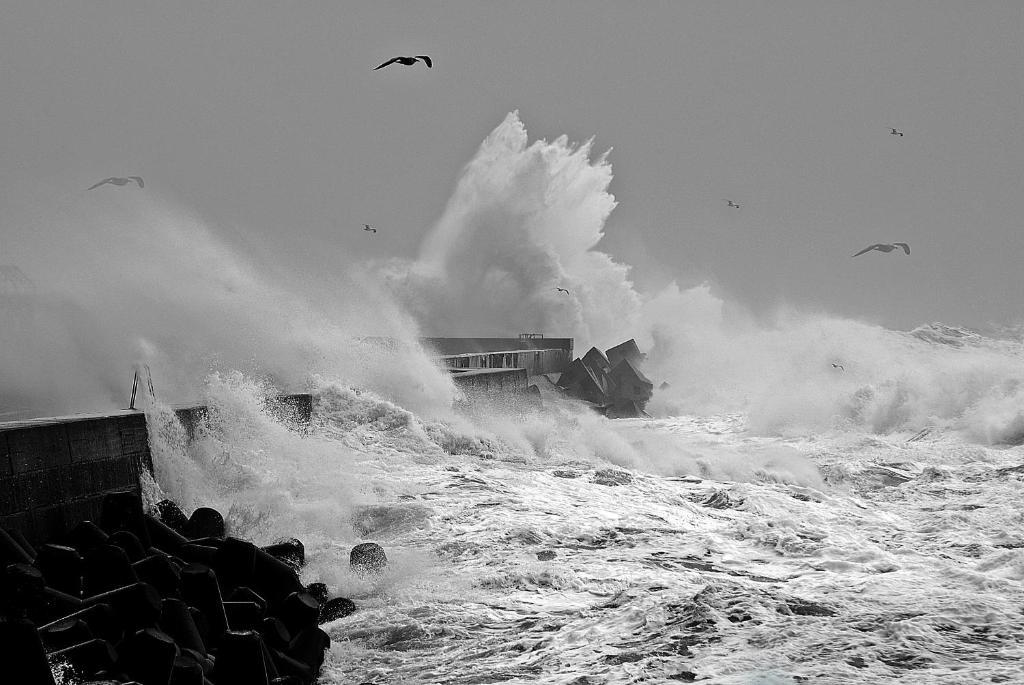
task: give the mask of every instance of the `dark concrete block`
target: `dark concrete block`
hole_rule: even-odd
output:
[[[65,465],[71,462],[67,435],[63,424],[55,424],[14,430],[6,432],[11,468],[15,474],[32,470]]]
[[[125,639],[120,650],[121,657],[118,666],[122,671],[145,685],[167,685],[170,681],[175,659],[179,653],[174,641],[170,636],[155,628],[148,628],[137,632]]]
[[[189,606],[179,599],[165,599],[162,604],[161,615],[159,620],[161,628],[174,639],[180,648],[192,650],[200,654],[204,655],[208,652],[199,630],[194,621]]]
[[[45,544],[39,548],[34,564],[42,573],[48,585],[75,597],[81,597],[82,591],[84,561],[80,553],[72,547],[52,544]]]
[[[0,477],[8,476],[14,473],[11,463],[7,440],[7,432],[0,432]]]
[[[3,674],[6,682],[17,683],[29,683],[41,685],[54,685],[54,680],[44,649],[34,625],[27,621],[0,621],[0,643],[6,656],[3,666]]]
[[[95,639],[53,653],[49,656],[55,660],[67,661],[80,673],[87,677],[92,676],[101,671],[112,669],[117,660],[117,652],[107,641]]]
[[[36,533],[34,520],[29,511],[23,511],[6,515],[0,515],[0,528],[11,530],[19,530],[29,541],[39,542],[40,538]]]
[[[225,533],[225,526],[223,516],[215,509],[208,507],[200,507],[193,511],[185,528],[185,536],[191,539],[206,537],[223,537]]]
[[[21,477],[21,483],[25,489],[28,506],[32,508],[44,507],[62,502],[64,498],[61,489],[61,480],[58,468],[52,468],[32,472]]]
[[[21,482],[21,479],[12,477],[4,477],[0,479],[0,516],[4,516],[24,511],[27,507],[26,494]]]
[[[94,491],[94,471],[90,469],[84,469],[77,465],[69,465],[58,468],[58,478],[60,482],[60,488],[64,494],[65,498],[72,499],[84,496]]]
[[[64,507],[59,505],[36,509],[32,509],[32,513],[36,535],[48,536],[54,531],[62,531],[66,529],[66,523]]]
[[[219,685],[268,685],[269,680],[263,656],[262,639],[258,633],[251,631],[227,632],[215,663],[213,679]]]
[[[69,527],[73,527],[84,521],[93,521],[98,520],[101,514],[102,502],[102,495],[71,500],[64,506],[65,516],[65,525]],[[53,534],[58,534],[54,530]]]
[[[318,620],[319,625],[350,615],[356,611],[356,605],[349,599],[341,597],[328,600],[321,608]]]
[[[121,451],[121,446],[119,432],[114,422],[106,418],[78,421],[65,423],[72,462],[86,462],[106,459],[119,455]]]

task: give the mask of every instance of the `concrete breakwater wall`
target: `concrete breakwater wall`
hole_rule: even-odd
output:
[[[140,476],[143,470],[152,470],[145,416],[141,411],[124,411],[115,413],[39,419],[0,425],[0,527],[19,532],[32,543],[51,538],[83,520],[97,520],[105,494],[126,490],[138,493]]]
[[[264,404],[264,410],[279,420],[293,426],[308,425],[311,420],[313,409],[313,398],[311,394],[289,394],[267,398]],[[208,407],[201,405],[184,405],[175,407],[175,413],[190,439],[194,436],[196,430],[202,421],[208,417],[210,411]]]
[[[111,413],[34,419],[0,424],[0,527],[17,532],[32,543],[56,537],[83,520],[97,520],[106,494],[119,491],[140,492],[140,479],[144,472],[152,473],[152,461],[144,412],[126,410]],[[435,352],[439,364],[448,369],[470,404],[485,400],[514,403],[529,395],[528,378],[533,375],[563,371],[572,360],[573,338],[550,338],[529,334],[513,338],[426,338],[421,341]],[[289,394],[267,400],[266,411],[294,425],[309,424],[313,410],[313,397],[308,394]],[[185,405],[174,408],[178,418],[191,439],[211,409],[200,405]]]
[[[573,338],[550,338],[521,336],[517,338],[426,338],[422,340],[425,345],[436,352],[438,361],[449,370],[468,369],[504,369],[521,368],[526,370],[528,376],[563,371],[572,360]]]
[[[501,368],[499,369],[479,369],[473,370],[451,369],[452,381],[470,397],[482,394],[491,395],[511,395],[526,394],[528,387],[528,375],[525,368]]]
[[[83,520],[98,520],[104,497],[109,493],[127,491],[140,495],[140,478],[144,472],[153,473],[145,414],[140,411],[125,410],[111,413],[47,418],[0,424],[0,528],[16,531],[33,543],[57,537]],[[310,423],[313,405],[312,396],[308,394],[278,396],[267,401],[267,411],[294,424]],[[190,436],[209,411],[207,407],[190,405],[176,408],[176,414]]]

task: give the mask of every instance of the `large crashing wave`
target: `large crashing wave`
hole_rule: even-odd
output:
[[[575,337],[580,351],[593,344],[603,348],[633,336],[649,354],[647,375],[671,388],[656,393],[650,408],[660,415],[745,412],[757,432],[814,431],[833,428],[886,432],[935,426],[961,429],[981,442],[1014,443],[1024,436],[1024,364],[1019,343],[1001,343],[954,328],[932,325],[909,334],[843,318],[785,310],[755,317],[705,284],[687,289],[672,283],[659,291],[643,292],[630,281],[630,268],[598,249],[615,200],[608,191],[613,172],[605,154],[592,159],[592,144],[573,145],[565,138],[531,142],[516,113],[512,113],[488,136],[465,169],[446,208],[413,262],[396,260],[373,266],[388,287],[378,292],[359,274],[318,274],[297,285],[240,253],[199,218],[148,195],[118,195],[118,204],[90,195],[71,199],[31,221],[5,227],[5,245],[38,287],[28,295],[32,306],[0,327],[0,381],[4,402],[13,397],[50,413],[124,407],[135,362],[150,364],[162,401],[197,399],[210,370],[239,370],[276,380],[283,390],[309,385],[314,375],[370,391],[425,418],[449,417],[454,388],[414,341],[419,334],[504,336],[526,331]],[[508,440],[539,445],[547,440],[540,432]],[[384,347],[358,335],[388,336],[400,344]],[[53,200],[39,197],[40,209]]]
[[[941,426],[967,429],[975,439],[990,442],[1013,441],[1024,423],[1024,368],[1019,345],[978,343],[981,337],[940,325],[921,328],[911,335],[839,317],[785,310],[754,318],[740,304],[723,300],[706,284],[685,290],[674,283],[657,292],[640,292],[629,279],[629,267],[597,249],[616,201],[608,191],[613,172],[605,154],[591,160],[592,142],[574,146],[565,138],[531,141],[514,111],[487,137],[465,169],[444,212],[413,262],[392,261],[379,268],[392,292],[433,334],[506,335],[527,331],[575,337],[581,351],[590,345],[604,347],[634,336],[649,353],[648,374],[658,383],[667,379],[671,388],[657,393],[651,407],[659,414],[748,412],[753,429],[764,432],[850,428],[882,432]]]
[[[529,143],[525,128],[514,111],[488,136],[466,168],[442,216],[424,242],[416,262],[393,261],[382,268],[392,290],[433,335],[505,336],[517,332],[545,332],[610,345],[632,328],[640,300],[628,277],[628,267],[594,248],[603,236],[604,224],[616,202],[607,190],[613,174],[604,156],[590,161],[591,141],[575,147],[565,138]],[[556,286],[570,290],[569,296],[556,290]]]
[[[117,203],[89,196],[66,201],[68,206],[38,210],[46,219],[14,226],[5,235],[5,246],[36,284],[14,316],[0,306],[0,412],[23,409],[39,415],[126,407],[135,364],[150,366],[158,398],[172,402],[194,401],[203,393],[206,376],[213,370],[238,370],[275,380],[282,389],[295,391],[308,385],[313,374],[326,374],[372,390],[425,414],[451,403],[453,387],[416,342],[417,326],[383,293],[378,293],[349,274],[320,274],[296,284],[270,266],[240,252],[204,221],[155,197],[120,196]],[[384,346],[365,336],[388,337],[395,344]]]

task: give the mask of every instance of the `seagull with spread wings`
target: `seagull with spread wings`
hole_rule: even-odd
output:
[[[377,229],[367,224],[364,224],[364,228],[363,230],[367,232],[371,232],[375,234],[377,231]]]
[[[910,253],[910,248],[907,243],[897,242],[898,243],[884,244],[877,244],[871,245],[851,256],[855,257],[870,251],[875,250],[887,253],[889,253],[901,247],[908,256]]]
[[[724,199],[722,200],[727,202],[727,206],[733,208],[740,208],[739,204],[730,199],[722,198]]]
[[[890,127],[891,131],[890,135],[894,135],[902,137],[905,136],[903,132],[897,130],[896,128]]]
[[[424,55],[411,56],[413,57],[401,56],[395,57],[381,64],[372,70],[378,70],[394,63],[398,63],[408,67],[420,61],[424,62],[428,68],[432,68],[432,62],[431,57]]]
[[[558,287],[555,288],[555,290],[564,293],[569,296],[571,294],[569,290],[564,288]]]
[[[120,186],[126,185],[134,181],[140,189],[145,187],[143,179],[138,176],[132,176],[130,177],[111,177],[95,184],[86,190],[92,190],[106,184],[110,184]]]

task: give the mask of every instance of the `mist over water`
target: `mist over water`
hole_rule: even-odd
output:
[[[134,364],[149,364],[162,402],[189,401],[199,396],[210,371],[240,371],[291,391],[310,387],[315,375],[369,390],[414,412],[448,416],[454,389],[414,341],[418,335],[514,335],[522,331],[574,337],[580,354],[592,344],[604,348],[634,336],[649,356],[646,371],[656,384],[668,380],[670,389],[657,392],[650,408],[658,415],[746,412],[753,430],[766,433],[851,427],[880,433],[936,426],[957,428],[978,442],[1013,442],[1021,433],[1020,393],[1024,370],[1020,343],[944,333],[910,335],[847,319],[781,309],[769,317],[720,298],[708,284],[684,290],[673,282],[658,292],[641,292],[630,279],[630,268],[599,249],[606,221],[617,203],[608,190],[613,174],[606,154],[594,155],[591,142],[529,140],[525,127],[514,111],[486,138],[462,174],[444,212],[426,238],[415,261],[392,260],[361,267],[339,263],[339,274],[320,274],[310,288],[235,248],[202,220],[151,193],[85,194],[47,207],[39,194],[30,221],[6,228],[6,250],[34,283],[27,308],[6,316],[0,360],[6,412],[58,413],[124,407]],[[383,347],[360,336],[387,336],[399,344]],[[311,297],[311,291],[339,293],[335,298]]]
[[[580,354],[593,344],[603,349],[633,337],[649,355],[646,371],[656,384],[666,379],[672,387],[656,394],[650,409],[660,415],[749,412],[752,430],[769,433],[790,430],[854,427],[872,431],[915,430],[934,425],[966,429],[973,438],[989,443],[1013,439],[1021,422],[1019,389],[1024,378],[1024,360],[1019,343],[952,336],[946,334],[914,336],[866,323],[821,314],[784,310],[755,316],[738,303],[724,301],[706,284],[685,290],[674,283],[657,292],[640,292],[630,279],[630,268],[598,249],[607,218],[617,203],[608,190],[613,175],[606,153],[592,158],[591,141],[576,146],[565,138],[530,142],[525,127],[514,111],[487,137],[465,169],[444,212],[413,262],[390,261],[380,269],[398,300],[434,335],[508,335],[529,330],[574,337]]]
[[[149,365],[159,398],[167,402],[194,401],[203,391],[204,380],[211,371],[239,371],[271,380],[286,392],[305,389],[314,374],[326,373],[397,398],[419,411],[450,404],[452,386],[415,343],[417,327],[389,299],[348,275],[322,274],[319,286],[339,294],[332,299],[318,298],[315,303],[301,288],[289,288],[272,267],[240,253],[200,219],[147,195],[120,196],[102,202],[91,196],[51,212],[40,211],[38,222],[18,226],[7,238],[8,253],[19,256],[19,268],[35,283],[30,293],[19,297],[20,310],[4,325],[0,369],[8,411],[25,408],[37,415],[127,407],[134,366]],[[399,344],[386,347],[364,340],[364,336],[386,336]]]
[[[532,142],[514,112],[483,141],[415,260],[390,260],[317,275],[316,295],[236,247],[190,212],[141,194],[70,201],[13,232],[9,244],[35,286],[5,312],[0,367],[5,412],[54,413],[124,407],[135,365],[151,368],[156,394],[143,393],[155,470],[146,498],[172,497],[186,510],[212,505],[225,513],[228,532],[263,544],[294,535],[307,545],[303,582],[321,581],[360,607],[353,617],[324,626],[335,641],[323,673],[326,682],[575,682],[580,673],[597,673],[607,682],[663,681],[694,669],[723,683],[792,682],[825,664],[836,682],[877,682],[894,669],[934,667],[935,683],[975,658],[976,671],[1003,676],[1020,660],[1014,637],[996,657],[976,657],[981,641],[1020,634],[1019,612],[1023,541],[1005,523],[1020,518],[1013,446],[1024,440],[1024,360],[1021,343],[933,323],[907,333],[824,314],[795,311],[751,312],[719,296],[711,285],[645,292],[630,281],[630,268],[598,249],[613,207],[609,159],[565,139]],[[523,331],[575,337],[577,353],[636,338],[656,387],[651,420],[610,421],[569,400],[519,412],[485,405],[459,409],[457,388],[416,341],[420,335],[512,336]],[[266,411],[266,398],[299,389],[314,393],[312,425],[294,426]],[[381,541],[390,557],[387,573],[371,580],[351,573],[346,559],[353,543]],[[209,416],[188,437],[170,405],[187,400],[208,405]],[[537,551],[558,551],[541,563]]]

